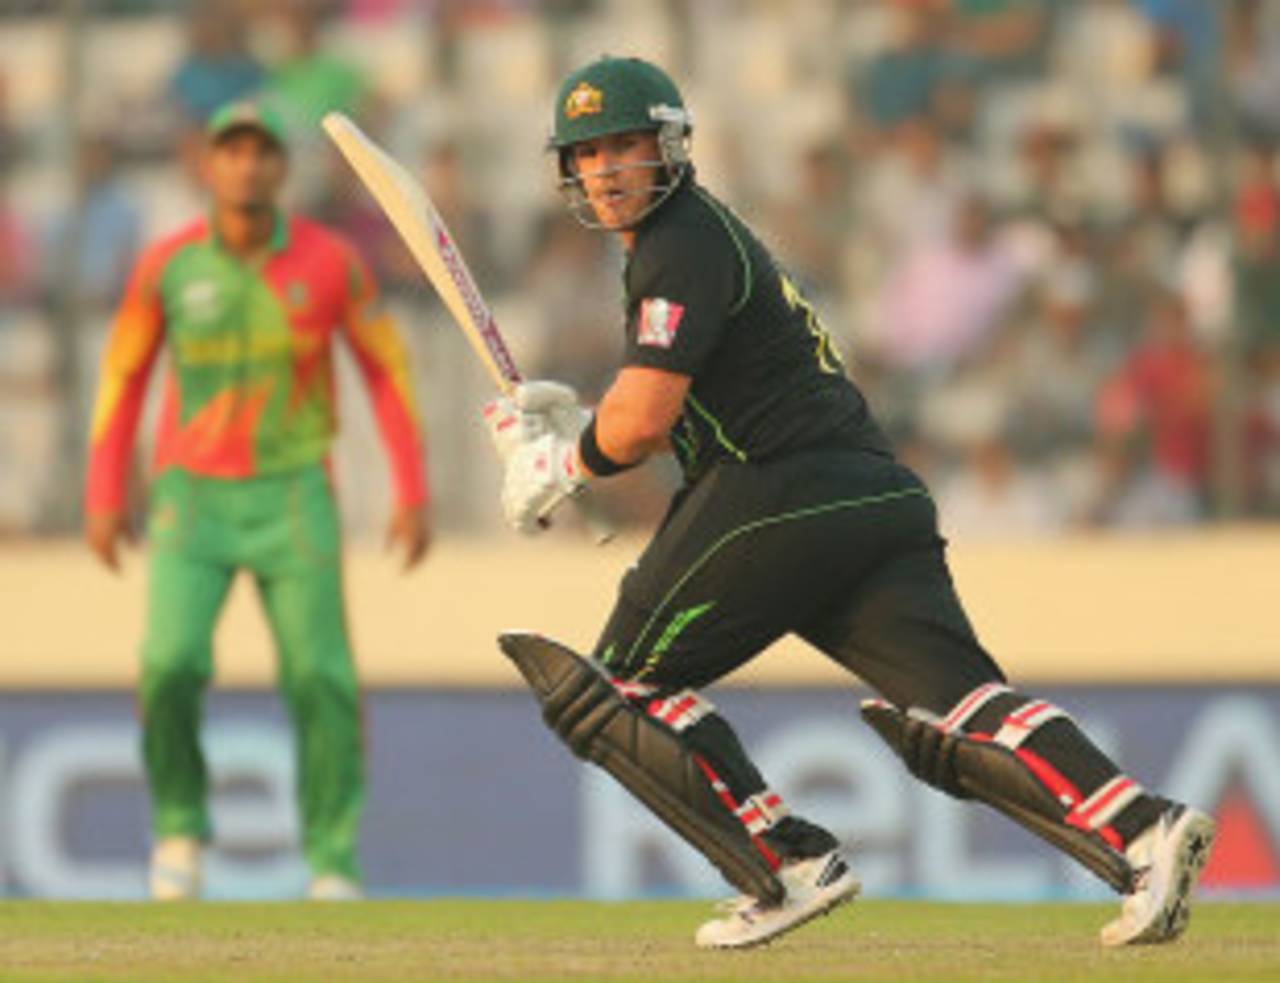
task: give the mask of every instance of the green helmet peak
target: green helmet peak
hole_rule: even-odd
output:
[[[618,133],[639,130],[661,130],[664,124],[679,126],[681,139],[691,130],[691,120],[677,86],[661,68],[639,58],[605,56],[574,71],[562,82],[557,97],[551,146],[559,150],[581,141]]]

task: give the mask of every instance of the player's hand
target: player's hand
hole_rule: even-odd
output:
[[[530,381],[517,386],[514,395],[514,401],[524,417],[536,415],[541,417],[544,422],[542,429],[548,431],[565,440],[576,442],[582,431],[590,421],[591,415],[580,403],[577,393],[572,387],[553,381]]]
[[[578,459],[577,440],[564,438],[554,433],[548,433],[537,439],[517,447],[508,459],[502,494],[502,503],[505,519],[519,532],[532,534],[546,527],[546,518],[564,501],[578,492],[585,483],[585,476]]]
[[[404,555],[403,571],[407,572],[419,564],[429,551],[432,540],[432,530],[430,516],[424,507],[416,505],[401,505],[396,508],[388,522],[386,542],[388,548],[401,547]]]
[[[512,399],[501,395],[483,406],[484,421],[492,442],[500,458],[505,464],[517,448],[526,441],[540,436],[545,429],[535,429],[543,422],[540,417],[523,415]]]
[[[484,419],[495,447],[504,463],[509,461],[514,450],[523,444],[534,442],[549,432],[567,440],[575,440],[590,419],[590,415],[581,405],[574,389],[558,382],[538,380],[519,384],[511,397],[499,397],[484,406]]]
[[[133,543],[133,538],[125,512],[109,512],[91,513],[86,516],[84,531],[85,538],[91,550],[108,569],[118,573],[120,569],[120,560],[118,552],[118,542],[123,541]]]

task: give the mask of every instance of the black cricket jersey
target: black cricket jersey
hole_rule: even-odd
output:
[[[713,464],[721,460],[762,461],[817,447],[863,450],[890,455],[890,446],[860,392],[845,374],[837,351],[813,309],[745,224],[690,177],[639,226],[624,275],[626,298],[626,365],[652,367],[688,376],[692,381],[681,416],[671,433],[672,444],[688,483],[696,481]]]

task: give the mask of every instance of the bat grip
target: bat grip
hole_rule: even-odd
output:
[[[573,501],[584,521],[596,545],[604,545],[614,538],[616,530],[595,499],[585,487],[574,494]]]

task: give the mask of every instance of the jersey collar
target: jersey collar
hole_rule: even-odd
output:
[[[633,228],[635,236],[632,253],[645,233],[667,213],[675,200],[688,194],[695,181],[692,165],[689,165],[676,186],[664,201],[642,218]]]
[[[287,215],[281,209],[276,209],[274,219],[272,234],[267,246],[268,254],[273,255],[281,252],[288,248],[290,240],[290,223]],[[220,250],[225,251],[216,229],[212,214],[206,219],[206,238]]]

